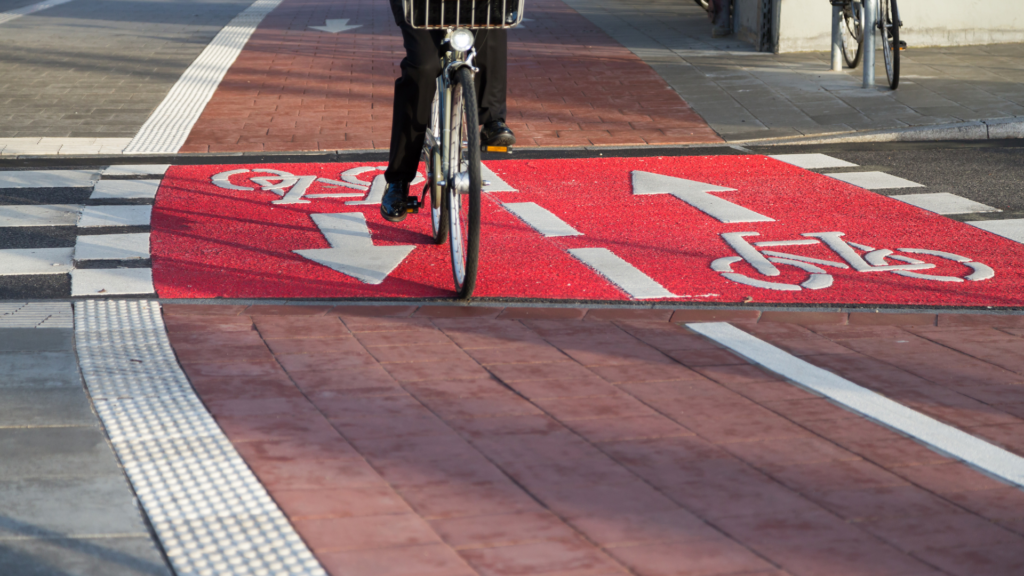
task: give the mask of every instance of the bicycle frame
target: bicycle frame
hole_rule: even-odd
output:
[[[458,159],[458,147],[451,146],[453,133],[452,116],[452,88],[454,75],[457,70],[463,67],[468,67],[476,74],[479,70],[472,64],[477,54],[474,47],[467,51],[447,50],[442,57],[441,62],[442,71],[437,80],[436,88],[438,96],[438,110],[432,110],[433,122],[440,125],[441,151],[446,152],[441,155],[442,173],[438,184],[443,187],[447,185],[449,179],[455,180],[451,183],[459,190],[464,192],[469,183],[460,182],[457,177]],[[427,150],[439,144],[436,140],[433,133],[428,129],[424,145]],[[449,28],[442,45],[449,45],[449,39],[455,28]],[[452,170],[454,163],[456,170]]]

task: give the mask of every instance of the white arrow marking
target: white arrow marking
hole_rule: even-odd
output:
[[[735,189],[717,186],[690,180],[640,171],[633,171],[633,191],[634,195],[671,194],[689,205],[724,223],[765,222],[775,221],[773,219],[732,203],[710,194],[710,192],[736,191]]]
[[[357,279],[367,284],[380,284],[411,252],[415,247],[410,245],[390,246],[374,246],[364,215],[358,212],[330,214],[313,214],[312,218],[331,247],[323,249],[294,250],[295,253],[341,273]]]
[[[672,298],[676,296],[645,274],[609,250],[602,248],[580,248],[568,250],[571,254],[606,278],[635,299]]]
[[[327,19],[324,26],[309,26],[309,28],[330,33],[338,33],[347,31],[361,27],[363,25],[348,25],[349,19]]]

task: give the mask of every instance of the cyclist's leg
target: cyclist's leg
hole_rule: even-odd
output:
[[[401,0],[391,0],[392,11],[402,33],[406,55],[401,64],[402,76],[396,80],[395,87],[389,161],[385,177],[387,182],[410,182],[414,179],[419,162],[425,136],[425,128],[430,119],[432,101],[436,86],[435,80],[440,72],[440,54],[438,48],[444,32],[414,29],[404,22]]]
[[[485,125],[491,122],[506,120],[507,77],[507,31],[503,29],[483,29],[476,31],[475,45],[477,52],[476,65],[480,71],[475,76],[475,85],[479,100],[480,122]]]

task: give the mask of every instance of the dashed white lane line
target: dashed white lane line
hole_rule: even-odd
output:
[[[76,226],[83,206],[78,205],[8,205],[0,207],[0,227]]]
[[[96,183],[90,199],[118,199],[122,200],[133,199],[155,199],[161,180],[102,180]]]
[[[546,237],[576,236],[581,234],[553,213],[533,202],[524,202],[522,203],[505,203],[503,206],[541,234]]]
[[[579,248],[569,250],[569,253],[600,274],[635,299],[673,298],[675,295],[632,265],[609,250],[604,248]]]
[[[966,223],[1016,242],[1024,244],[1024,219],[1007,219],[1005,220],[971,221]]]
[[[853,167],[858,165],[846,161],[823,154],[817,153],[811,154],[792,154],[770,155],[769,157],[801,168],[813,170],[818,169],[834,168]]]
[[[196,395],[178,365],[167,338],[158,304],[146,301],[87,300],[75,304],[75,334],[80,367],[96,411],[176,574],[183,575],[223,575],[326,576],[325,572]]]
[[[163,176],[169,168],[170,164],[148,164],[146,165],[117,165],[111,166],[103,170],[102,174],[108,176]]]
[[[932,193],[895,195],[889,197],[941,215],[995,212],[1000,212],[1000,210],[968,199],[954,194],[944,193]]]
[[[512,187],[483,163],[481,163],[481,179],[487,183],[482,186],[482,191],[487,193],[494,192],[516,192],[517,190]]]
[[[0,250],[0,276],[51,274],[65,274],[72,270],[73,248],[32,248],[30,249],[8,249]]]
[[[920,187],[924,187],[924,185],[917,183],[882,172],[874,171],[868,171],[864,172],[847,172],[843,173],[827,174],[827,176],[870,190]]]
[[[0,188],[53,188],[76,187],[92,187],[99,178],[99,173],[91,170],[53,170],[49,171],[8,171],[0,172]]]
[[[1019,486],[1024,486],[1024,458],[916,411],[821,368],[815,366],[749,334],[727,323],[690,323],[686,327],[715,341],[741,356],[774,372],[804,388],[821,395],[845,407],[961,460],[987,473]]]
[[[150,233],[134,233],[132,234],[108,234],[77,236],[74,257],[75,261],[98,260],[126,260],[150,258]]]
[[[81,228],[120,226],[145,226],[150,224],[152,210],[152,206],[144,205],[136,206],[113,205],[109,206],[87,206],[83,208],[78,224]]]
[[[125,149],[125,154],[142,153],[177,153],[226,73],[244,47],[251,35],[266,15],[280,4],[281,0],[256,0],[252,5],[229,22],[186,70]]]
[[[34,13],[72,1],[70,0],[44,0],[44,1],[17,9],[2,13],[0,13],[0,24],[6,23],[26,15]]]
[[[71,295],[76,297],[85,296],[130,295],[146,295],[155,293],[151,268],[114,268],[112,269],[74,269],[70,271],[71,277]]]

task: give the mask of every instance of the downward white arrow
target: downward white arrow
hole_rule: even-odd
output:
[[[349,19],[327,19],[324,26],[309,26],[309,28],[330,33],[338,33],[358,28],[363,25],[348,25]]]
[[[727,188],[685,179],[640,171],[633,171],[633,191],[634,195],[670,194],[695,208],[724,223],[761,222],[771,222],[773,219],[708,193],[713,192],[735,191],[735,189]]]
[[[409,254],[416,247],[410,245],[388,246],[374,246],[365,218],[362,213],[313,214],[312,218],[332,248],[295,250],[295,253],[368,284],[380,284]]]

